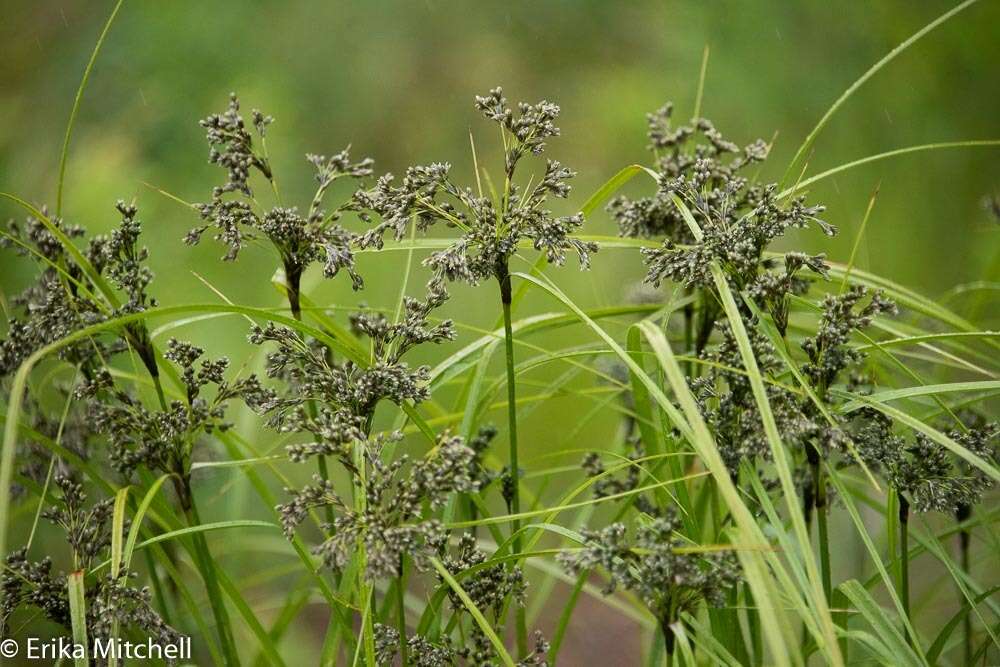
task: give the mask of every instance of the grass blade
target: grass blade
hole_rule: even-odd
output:
[[[515,667],[515,663],[507,651],[502,641],[497,635],[492,626],[459,583],[437,558],[431,558],[430,562],[442,578],[461,600],[480,628],[490,641],[502,663],[508,667]]]
[[[794,171],[828,122],[839,109],[860,87],[879,71],[916,42],[952,17],[974,4],[978,0],[966,0],[929,23],[893,49],[870,68],[844,91],[841,95],[825,113],[807,136],[796,152],[785,173],[782,180],[786,181],[790,173]]]
[[[89,663],[87,656],[89,652],[86,618],[86,609],[84,575],[84,571],[76,571],[68,575],[67,580],[72,636],[74,644],[74,667],[88,667]],[[79,651],[79,647],[84,647],[83,651]]]
[[[118,0],[105,24],[96,44],[86,67],[75,97],[64,137],[60,158],[56,202],[56,215],[61,217],[63,195],[64,179],[70,141],[81,101],[98,54],[124,0]]]

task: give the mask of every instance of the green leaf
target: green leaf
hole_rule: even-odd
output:
[[[62,198],[66,166],[70,141],[76,118],[82,98],[99,52],[117,14],[123,3],[123,0],[118,0],[105,24],[103,29],[96,43],[83,75],[75,97],[66,130],[60,156],[56,203],[56,215],[60,216],[62,212]]]
[[[644,168],[639,165],[633,164],[622,169],[613,176],[596,191],[590,196],[580,209],[583,214],[588,217],[622,187],[636,175],[642,172]]]
[[[149,488],[140,503],[134,515],[122,557],[122,561],[126,570],[130,568],[133,554],[142,523],[149,508],[158,491],[166,480],[171,476],[163,475],[155,481],[153,485]]]
[[[996,586],[985,591],[971,600],[967,600],[958,611],[941,630],[932,644],[926,655],[927,661],[932,665],[937,664],[940,656],[945,647],[946,643],[958,625],[972,610],[975,606],[989,598],[1000,592],[1000,586]]]
[[[853,579],[840,584],[840,589],[868,622],[878,637],[889,650],[889,654],[894,656],[894,665],[913,665],[918,666],[927,664],[905,641],[895,624],[889,621],[889,616],[883,608],[878,605],[868,592],[861,585],[858,581]]]
[[[825,126],[842,105],[867,81],[879,71],[916,42],[955,15],[974,4],[977,0],[966,0],[929,23],[893,49],[870,68],[844,91],[841,95],[825,113],[807,136],[796,152],[786,171],[782,181],[786,180],[788,176],[799,164]]]
[[[1000,146],[1000,140],[966,140],[968,141],[945,142],[932,143],[901,148],[877,154],[849,162],[830,169],[805,179],[778,194],[776,198],[781,199],[803,190],[812,184],[841,172],[866,164],[901,155],[923,151],[943,149],[979,147],[993,147]]]
[[[508,653],[502,641],[497,635],[492,626],[459,583],[437,558],[431,558],[430,562],[442,578],[455,593],[472,616],[479,627],[489,640],[503,664],[509,667],[515,667],[515,662]]]
[[[71,626],[74,645],[85,647],[84,655],[74,657],[74,667],[88,667],[89,662],[86,656],[89,652],[86,618],[86,609],[84,575],[84,571],[76,571],[68,575],[67,580]]]

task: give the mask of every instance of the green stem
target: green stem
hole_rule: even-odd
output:
[[[157,395],[159,404],[164,412],[167,410],[167,405],[164,392],[160,378],[158,373],[151,375]]]
[[[215,570],[215,564],[203,532],[192,533],[192,539],[196,564],[201,572],[212,611],[226,665],[239,665],[240,663],[222,593]],[[201,521],[191,493],[189,485],[185,484],[186,492],[182,502],[185,506],[185,513],[189,526],[194,527],[201,525]]]
[[[298,321],[302,321],[301,306],[300,302],[302,269],[288,262],[284,262],[284,268],[286,283],[286,294],[292,316]],[[317,458],[317,468],[320,478],[325,482],[329,480],[329,472],[325,455],[319,454]],[[332,507],[327,506],[324,511],[326,521],[332,525],[335,519]],[[315,403],[308,400],[307,409],[311,417],[315,418],[317,414]]]
[[[396,599],[397,605],[398,631],[399,635],[399,647],[401,659],[401,667],[408,667],[409,662],[408,657],[408,648],[406,630],[405,599],[405,580],[404,575],[405,557],[400,556],[399,570],[396,589],[397,593]]]
[[[693,355],[694,331],[694,305],[690,303],[683,307],[684,331],[684,354],[689,355]],[[685,363],[685,368],[688,378],[693,377],[694,371],[694,363],[692,358]],[[687,294],[691,294],[691,289],[687,288]]]
[[[903,611],[906,618],[910,618],[909,562],[908,547],[908,531],[909,503],[904,495],[898,493],[899,510],[898,515],[900,531],[899,540],[899,557],[900,565],[899,574],[900,578],[898,585]],[[907,632],[907,643],[911,642],[911,638]]]
[[[172,625],[172,616],[160,578],[151,550],[145,548],[143,551],[155,598],[161,615],[163,619],[168,625]]]
[[[812,467],[814,491],[814,499],[819,537],[820,560],[823,589],[827,604],[831,604],[832,598],[832,584],[831,563],[827,516],[827,497],[826,482],[821,465],[818,460]]]
[[[963,528],[959,534],[960,560],[962,571],[966,574],[970,574],[970,534],[968,528]],[[971,614],[966,614],[963,620],[963,664],[971,664],[972,644]],[[971,505],[961,504],[956,511],[956,519],[961,525],[973,515]],[[961,588],[960,590],[960,602],[962,601]]]
[[[661,620],[660,625],[661,632],[664,640],[665,660],[665,664],[670,666],[675,646],[675,634],[671,626],[671,622],[670,618],[665,618]]]
[[[516,391],[511,306],[512,300],[511,278],[506,263],[498,270],[498,276],[503,310],[505,337],[506,377],[508,405],[508,419],[511,481],[509,505],[512,514],[520,514],[519,477],[516,402]],[[523,656],[527,651],[527,630],[525,609],[518,604],[515,613],[518,652]],[[512,555],[519,555],[521,551],[521,541],[519,533],[521,525],[520,520],[513,520],[511,528],[514,538],[512,542]]]

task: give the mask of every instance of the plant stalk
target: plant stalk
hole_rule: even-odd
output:
[[[905,617],[910,619],[910,593],[909,586],[908,537],[909,502],[901,492],[898,496],[899,507],[898,516],[900,532],[899,539],[899,559],[900,563],[898,588]],[[907,643],[911,643],[911,636],[906,632]]]
[[[689,355],[693,355],[694,331],[694,303],[689,303],[683,307],[684,337],[684,354]],[[686,373],[689,378],[693,376],[694,370],[694,364],[693,360],[688,360],[685,364]],[[687,288],[687,294],[691,294],[691,289]]]
[[[511,513],[520,514],[520,502],[519,485],[520,471],[518,461],[517,419],[516,408],[516,389],[511,308],[512,300],[511,278],[505,261],[498,269],[498,276],[503,312],[505,339],[506,381],[507,385],[510,473],[510,493],[509,504]],[[523,655],[527,652],[527,630],[525,609],[519,605],[515,605],[516,629],[518,652]],[[519,533],[521,526],[520,520],[513,520],[511,527],[513,537],[511,549],[512,556],[518,556],[521,551],[521,539]]]
[[[970,575],[970,533],[968,529],[963,527],[959,533],[960,561],[962,571]],[[971,664],[972,644],[971,614],[966,614],[963,620],[963,664]],[[956,520],[961,524],[968,520],[972,514],[972,506],[967,504],[960,504],[956,511]],[[959,601],[962,602],[963,598],[960,590]]]
[[[401,556],[399,564],[397,584],[397,611],[399,642],[399,648],[401,659],[401,667],[408,667],[409,663],[408,654],[408,645],[406,631],[405,596],[405,582],[404,575],[405,557]]]
[[[665,664],[669,666],[671,663],[676,641],[676,637],[671,625],[671,620],[668,618],[663,618],[660,623],[660,627],[664,640],[665,660]]]
[[[826,484],[818,452],[815,448],[811,446],[816,458],[815,462],[811,461],[813,484],[813,499],[815,507],[819,541],[821,573],[824,595],[828,605],[832,603],[832,584],[831,563],[827,515],[827,493]]]
[[[196,564],[200,570],[210,603],[226,665],[236,665],[240,664],[227,611],[215,570],[215,564],[203,532],[192,533],[192,539]],[[188,480],[181,482],[182,488],[181,504],[189,526],[194,528],[202,524],[194,500]]]

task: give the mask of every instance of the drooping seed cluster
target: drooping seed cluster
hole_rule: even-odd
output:
[[[108,549],[111,543],[111,528],[109,524],[113,511],[113,500],[107,499],[95,503],[88,509],[86,505],[86,495],[81,484],[60,476],[54,480],[56,486],[61,492],[62,496],[59,503],[43,511],[41,516],[56,525],[62,528],[73,554],[73,559],[78,568],[89,568],[97,557]]]
[[[57,383],[53,388],[62,405],[70,404],[69,410],[54,418],[34,396],[27,395],[22,405],[26,420],[31,426],[17,442],[16,459],[19,465],[18,474],[42,487],[49,476],[49,467],[52,466],[53,478],[62,477],[79,481],[81,474],[74,464],[76,460],[87,461],[96,453],[95,448],[99,435],[87,417],[87,411],[80,408],[72,399],[73,387],[67,383]],[[19,498],[29,489],[16,481],[11,488],[12,496]],[[49,444],[58,440],[66,455],[53,457]]]
[[[803,367],[803,371],[815,386],[822,389],[829,386],[842,371],[864,358],[861,352],[846,345],[852,331],[868,327],[877,315],[885,313],[895,314],[897,309],[894,303],[886,299],[880,291],[870,293],[863,286],[853,286],[842,294],[826,296],[821,304],[823,312],[816,334],[803,341],[802,346],[810,361]]]
[[[965,459],[957,456],[924,433],[915,433],[911,442],[894,432],[892,421],[882,413],[870,408],[863,408],[857,422],[854,438],[861,455],[869,466],[881,471],[893,488],[906,496],[912,510],[920,513],[932,511],[955,513],[960,506],[972,506],[979,503],[984,492],[994,485],[992,478]],[[1000,424],[994,421],[981,423],[965,430],[951,430],[947,434],[954,442],[990,465],[1000,464]]]
[[[450,667],[456,664],[460,657],[460,652],[455,649],[447,636],[441,638],[438,643],[433,642],[422,635],[413,633],[407,636],[408,663],[417,667]],[[390,665],[395,664],[399,649],[399,631],[394,627],[379,623],[374,626],[376,661],[378,665]]]
[[[404,315],[398,323],[392,323],[381,313],[361,312],[351,317],[354,330],[370,339],[371,364],[365,365],[348,359],[340,362],[331,359],[327,348],[318,343],[307,342],[296,331],[269,323],[266,327],[253,326],[249,339],[253,344],[274,343],[277,348],[268,355],[267,372],[269,377],[283,379],[288,390],[274,401],[270,424],[283,431],[309,433],[313,442],[291,445],[289,455],[298,462],[315,455],[336,455],[350,468],[350,443],[365,438],[375,407],[384,400],[400,405],[410,402],[417,404],[428,398],[427,382],[429,370],[426,366],[411,367],[402,357],[416,345],[449,341],[455,337],[454,326],[449,319],[433,325],[427,320],[432,311],[443,304],[447,296],[441,289],[431,291],[425,301],[409,298],[404,300]]]
[[[41,268],[37,281],[12,299],[12,303],[23,315],[9,318],[7,337],[0,342],[0,377],[13,374],[29,355],[45,345],[62,339],[83,328],[99,324],[110,318],[139,313],[157,304],[147,291],[153,276],[147,265],[148,251],[138,243],[141,230],[136,207],[120,201],[115,206],[121,216],[120,226],[109,236],[93,236],[82,256],[89,267],[82,266],[39,217],[28,217],[23,226],[11,221],[0,245],[39,261]],[[103,333],[64,347],[59,352],[59,357],[78,368],[86,376],[104,364],[108,358],[132,347],[148,369],[155,365],[145,323],[141,320],[128,323],[118,330]],[[49,218],[44,207],[39,213],[69,240],[85,238],[85,229],[56,218]],[[113,286],[119,290],[125,301],[119,305],[112,303],[102,288],[109,289]]]

